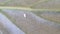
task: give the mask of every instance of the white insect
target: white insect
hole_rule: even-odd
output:
[[[24,14],[25,19],[26,18],[26,14]]]

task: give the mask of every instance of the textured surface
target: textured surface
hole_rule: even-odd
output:
[[[42,17],[48,20],[53,21],[57,23],[60,23],[60,11],[55,12],[57,11],[47,11],[43,12],[37,11],[38,12],[34,11],[36,12],[32,12],[35,13],[37,16]]]
[[[1,1],[0,5],[7,6],[17,6],[18,7],[19,6],[28,7],[32,4],[38,1],[42,1],[40,0],[5,0],[7,1],[3,0],[3,1],[0,0]],[[5,1],[5,2],[4,3],[4,1]]]
[[[14,24],[7,18],[4,14],[0,13],[0,25],[1,23],[0,28],[0,34],[26,34],[21,30]]]
[[[60,9],[60,0],[0,0],[0,6],[7,6],[20,7],[27,7],[35,9]]]
[[[36,4],[33,6],[31,7],[33,8],[40,9],[38,8],[44,9],[42,8],[47,9],[60,9],[60,0],[50,0],[48,1]]]
[[[57,24],[53,22],[46,20],[40,17],[38,17],[32,13],[31,12],[27,12],[22,10],[3,10],[5,14],[8,14],[6,15],[10,17],[10,21],[11,19],[14,23],[16,25],[27,34],[60,34],[60,24]],[[26,18],[22,15],[25,14],[26,14],[27,17]]]

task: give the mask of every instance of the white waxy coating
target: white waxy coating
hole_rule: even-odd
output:
[[[0,14],[0,21],[2,21],[3,25],[7,28],[8,32],[9,30],[11,34],[26,34],[21,30],[9,20],[6,16],[1,13]],[[0,33],[2,34],[2,32]]]
[[[0,30],[0,34],[3,34],[2,30],[1,32]]]

